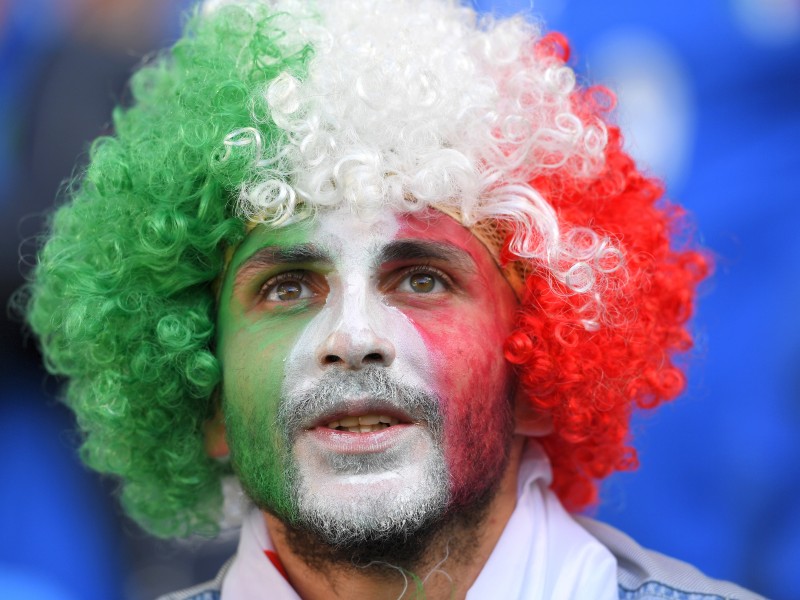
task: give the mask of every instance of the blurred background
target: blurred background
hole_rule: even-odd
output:
[[[572,63],[583,81],[604,82],[619,93],[619,117],[630,151],[646,170],[667,179],[669,197],[690,209],[700,241],[717,256],[715,277],[704,286],[694,327],[699,344],[691,356],[689,389],[679,400],[653,414],[637,418],[634,428],[642,466],[636,473],[615,476],[603,487],[603,502],[593,515],[626,531],[643,545],[694,564],[713,577],[734,580],[776,600],[800,599],[800,184],[800,0],[757,0],[642,2],[635,0],[542,0],[474,1],[476,8],[502,15],[525,11],[542,17],[548,28],[566,33],[573,47]],[[75,422],[57,399],[57,383],[44,377],[34,345],[5,314],[2,323],[2,376],[0,402],[0,587],[10,599],[143,600],[209,578],[235,548],[235,540],[168,542],[153,540],[123,516],[113,497],[115,484],[85,470],[77,460]],[[0,265],[3,306],[30,266],[43,220],[62,183],[84,159],[89,140],[108,131],[112,106],[126,99],[125,83],[132,68],[151,52],[172,42],[178,34],[186,0],[0,0]]]

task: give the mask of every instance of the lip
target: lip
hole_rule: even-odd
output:
[[[409,436],[413,435],[422,426],[414,423],[401,423],[387,428],[372,432],[360,433],[330,429],[325,424],[306,430],[300,435],[324,450],[339,454],[366,454],[383,452],[395,445],[401,443]]]
[[[395,406],[386,402],[373,399],[360,399],[342,403],[340,407],[324,414],[306,425],[302,428],[308,431],[318,428],[327,428],[327,424],[348,417],[367,415],[372,414],[389,416],[398,420],[399,424],[394,426],[413,424],[417,422],[411,415]]]

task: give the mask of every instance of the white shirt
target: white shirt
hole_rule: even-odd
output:
[[[614,600],[618,598],[616,561],[610,552],[575,521],[565,510],[549,487],[552,477],[549,461],[539,444],[528,439],[519,470],[517,504],[497,544],[474,584],[467,593],[467,600],[501,599],[508,600]],[[300,600],[298,595],[266,555],[267,551],[275,552],[261,512],[254,508],[244,520],[237,554],[222,584],[222,600]]]

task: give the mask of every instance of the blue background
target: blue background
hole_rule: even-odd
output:
[[[634,428],[642,466],[636,473],[615,476],[603,487],[603,502],[595,515],[623,529],[644,545],[695,564],[712,576],[734,580],[775,599],[800,599],[800,191],[800,1],[759,0],[644,2],[637,1],[543,0],[531,7],[528,2],[474,2],[478,9],[503,14],[524,11],[543,16],[548,28],[566,33],[573,47],[572,62],[583,82],[605,82],[620,93],[619,117],[630,150],[644,168],[667,179],[669,197],[690,209],[700,241],[716,255],[716,274],[704,287],[694,327],[699,342],[691,357],[689,389],[681,398],[651,415],[637,417]],[[83,469],[75,458],[74,426],[67,411],[52,400],[54,385],[43,385],[32,344],[23,345],[16,323],[4,322],[0,414],[0,490],[0,583],[17,598],[141,599],[193,582],[211,573],[233,547],[230,541],[184,545],[150,540],[125,519],[110,498],[114,486]],[[159,2],[140,39],[112,52],[101,43],[85,54],[87,43],[78,23],[90,0],[13,0],[0,7],[0,218],[4,298],[20,284],[18,244],[38,229],[37,214],[53,201],[58,180],[66,178],[87,140],[102,132],[129,68],[149,49],[166,44],[177,34],[181,1]],[[87,91],[69,104],[71,88]],[[92,67],[74,69],[65,57]],[[65,73],[74,79],[55,85]]]

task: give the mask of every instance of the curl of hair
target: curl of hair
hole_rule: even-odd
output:
[[[599,267],[615,243],[607,236],[591,247],[574,242],[581,237],[562,230],[552,206],[529,181],[564,168],[582,179],[596,176],[603,167],[607,130],[602,116],[611,106],[588,102],[575,106],[576,76],[564,63],[570,53],[565,38],[556,34],[544,36],[524,18],[478,20],[475,12],[454,2],[345,0],[318,4],[318,14],[300,15],[292,44],[309,44],[315,51],[302,78],[288,71],[263,85],[251,98],[252,120],[250,128],[230,131],[224,158],[255,150],[254,179],[242,183],[237,211],[246,220],[278,226],[324,209],[345,205],[360,215],[389,207],[399,211],[417,211],[432,206],[458,217],[469,228],[483,221],[514,223],[513,253],[543,266],[566,294],[581,294],[596,319],[603,319],[602,298],[607,272]],[[282,132],[281,145],[268,149],[257,128],[269,122]],[[294,11],[294,2],[277,3]],[[599,325],[586,319],[589,328]]]
[[[551,201],[562,223],[593,223],[594,227],[624,241],[625,270],[614,268],[621,259],[617,250],[600,254],[600,266],[609,273],[604,305],[606,327],[586,328],[585,323],[587,306],[578,296],[561,293],[550,278],[534,271],[527,277],[518,326],[506,342],[505,356],[517,366],[524,397],[535,413],[552,417],[553,432],[540,440],[553,465],[553,487],[567,507],[575,511],[597,501],[597,481],[616,471],[632,470],[638,466],[635,449],[630,446],[629,421],[634,408],[651,409],[675,397],[684,389],[684,374],[673,358],[693,345],[686,324],[692,313],[697,284],[709,273],[710,261],[703,253],[686,248],[673,248],[670,240],[682,232],[684,212],[662,200],[661,183],[643,176],[623,149],[619,129],[610,128],[604,171],[587,182],[562,169],[531,181],[532,185]],[[597,240],[586,231],[578,230],[577,236],[587,237],[576,246],[597,244]],[[503,256],[508,260],[518,259],[507,244]]]
[[[212,351],[215,327],[215,300],[211,286],[224,267],[224,247],[239,243],[245,226],[233,213],[232,202],[240,182],[251,177],[250,159],[220,160],[221,143],[228,131],[247,127],[249,91],[284,72],[301,73],[308,54],[304,47],[281,47],[275,42],[283,37],[280,20],[263,8],[253,7],[247,11],[229,7],[213,19],[195,16],[188,24],[186,35],[168,52],[142,67],[130,82],[134,105],[114,112],[115,136],[98,140],[92,145],[89,168],[52,219],[49,235],[28,288],[27,319],[40,340],[48,369],[67,378],[66,399],[85,435],[81,456],[93,469],[120,477],[122,502],[130,515],[153,533],[163,536],[184,536],[194,532],[215,533],[219,515],[221,466],[205,454],[201,427],[213,411],[211,396],[220,379],[220,366]],[[261,127],[263,143],[272,144],[279,133]]]

